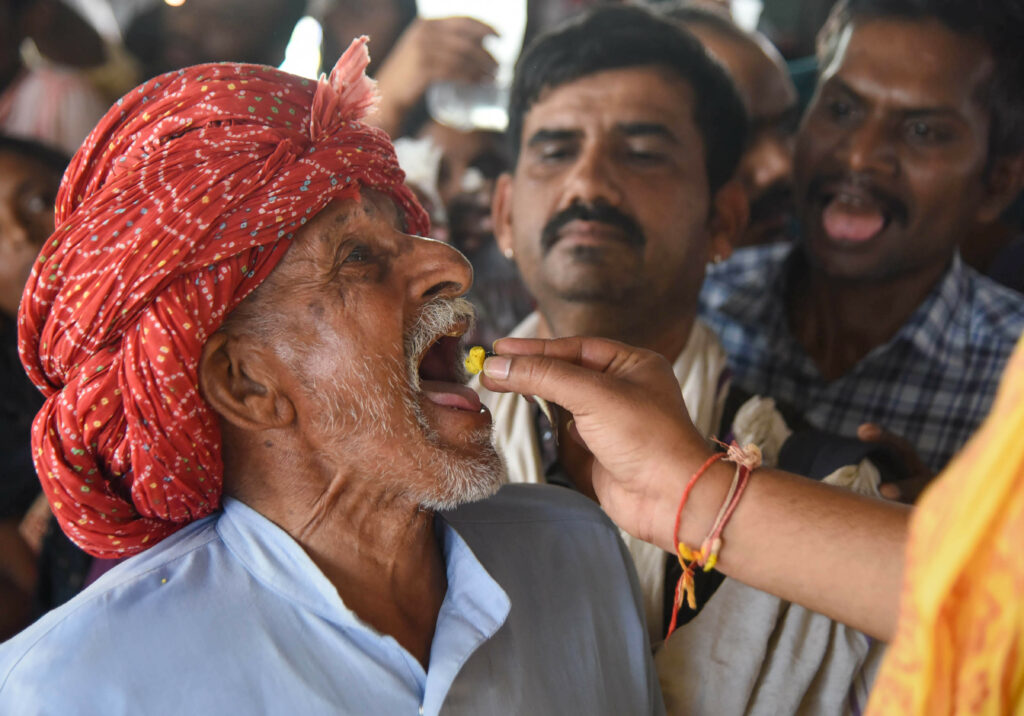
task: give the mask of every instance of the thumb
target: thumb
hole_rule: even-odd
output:
[[[609,387],[602,384],[602,374],[557,357],[540,355],[525,355],[513,356],[500,355],[487,358],[484,363],[482,379],[483,386],[495,392],[513,392],[543,398],[564,408],[576,416],[590,413],[595,403],[611,397]]]

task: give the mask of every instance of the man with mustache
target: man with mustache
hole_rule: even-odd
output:
[[[702,316],[715,328],[727,350],[739,385],[788,402],[820,429],[870,440],[891,440],[917,452],[931,473],[943,467],[989,412],[1001,372],[1024,326],[1024,299],[990,282],[962,263],[956,247],[973,226],[996,219],[1019,190],[1024,169],[1024,98],[1021,94],[1020,18],[1010,3],[930,3],[919,0],[843,0],[836,7],[820,38],[819,58],[822,69],[816,92],[799,131],[796,152],[796,184],[801,237],[798,247],[767,247],[738,252],[725,264],[709,272],[702,298]],[[913,500],[922,483],[900,485],[903,500]],[[882,428],[906,439],[899,442]]]
[[[711,330],[696,317],[698,294],[708,260],[728,253],[731,240],[744,224],[743,190],[730,179],[738,163],[747,125],[743,104],[724,69],[710,59],[697,40],[677,24],[637,7],[601,7],[539,38],[520,57],[511,97],[509,135],[514,154],[513,172],[500,176],[493,209],[496,238],[506,255],[512,254],[539,306],[511,335],[522,337],[600,336],[642,346],[669,359],[692,420],[702,435],[758,442],[773,462],[788,431],[768,400],[754,399],[735,410],[725,354]],[[650,633],[668,712],[682,714],[840,712],[849,698],[861,699],[879,653],[865,635],[711,572],[697,576],[699,614],[683,607],[680,628],[665,640],[678,574],[676,560],[658,548],[624,535],[640,576]],[[591,481],[592,455],[572,437],[567,414],[556,410],[555,426],[523,396],[480,392],[494,415],[497,443],[508,463],[510,480],[558,484],[596,498]]]
[[[364,37],[352,44],[328,78],[313,82],[256,64],[206,64],[157,77],[116,103],[69,168],[58,196],[56,226],[30,276],[19,315],[22,362],[48,398],[33,425],[33,458],[54,514],[69,537],[97,557],[132,557],[0,648],[0,712],[197,713],[662,713],[634,574],[615,530],[597,508],[569,492],[513,486],[487,501],[502,481],[502,464],[490,440],[490,417],[464,382],[458,341],[473,316],[462,297],[473,276],[465,258],[443,243],[422,239],[427,217],[406,186],[387,135],[361,121],[375,103]]]
[[[698,38],[712,56],[723,64],[735,83],[747,109],[750,125],[748,142],[737,171],[737,178],[746,192],[749,202],[749,218],[747,226],[733,242],[735,248],[793,239],[793,153],[796,130],[800,115],[797,92],[782,56],[766,37],[758,32],[748,33],[735,24],[727,12],[695,2],[687,2],[666,10],[667,15],[678,21]]]

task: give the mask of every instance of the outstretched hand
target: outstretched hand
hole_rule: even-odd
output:
[[[469,82],[480,82],[492,79],[497,68],[496,60],[483,46],[484,38],[496,34],[493,28],[475,19],[467,17],[451,17],[436,19],[417,19],[404,32],[381,66],[376,77],[382,101],[376,119],[377,125],[396,137],[405,114],[419,101],[430,84],[447,80]]]
[[[575,431],[595,457],[592,479],[596,494],[608,516],[632,535],[675,553],[675,512],[687,480],[713,452],[691,423],[670,365],[658,354],[605,339],[576,337],[557,339],[501,339],[494,344],[498,355],[485,360],[482,382],[489,390],[541,396],[573,413]],[[717,569],[730,577],[843,622],[885,641],[895,630],[908,511],[904,507],[771,469],[759,468],[729,524]],[[677,538],[689,544],[700,544],[727,494],[733,470],[719,463],[711,467],[690,494]]]
[[[496,356],[485,360],[482,382],[491,391],[537,395],[556,404],[573,414],[574,432],[594,456],[593,486],[603,508],[615,522],[633,535],[671,550],[675,548],[669,540],[678,494],[680,464],[700,463],[711,451],[690,420],[670,364],[659,354],[606,339],[574,337],[549,340],[508,338],[495,342]]]

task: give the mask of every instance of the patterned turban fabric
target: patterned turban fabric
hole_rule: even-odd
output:
[[[67,170],[57,200],[56,231],[41,252],[26,288],[19,315],[20,356],[30,376],[47,400],[34,421],[32,443],[36,470],[58,523],[74,542],[94,557],[117,558],[140,552],[190,522],[218,509],[222,488],[221,440],[216,415],[198,393],[198,365],[203,345],[230,312],[270,274],[303,224],[334,200],[358,197],[361,187],[383,191],[404,212],[410,233],[427,233],[427,217],[408,189],[387,134],[360,121],[376,104],[375,84],[363,74],[369,59],[365,37],[352,42],[327,79],[307,80],[268,67],[226,63],[201,65],[158,76],[119,99],[87,139]]]

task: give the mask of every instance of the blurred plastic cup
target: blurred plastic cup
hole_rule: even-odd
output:
[[[436,121],[463,131],[480,130],[504,131],[508,123],[507,104],[516,61],[522,46],[526,23],[526,0],[502,0],[498,2],[481,2],[477,0],[417,0],[419,16],[429,19],[457,16],[471,17],[485,23],[494,29],[499,35],[486,37],[483,45],[497,61],[495,81],[481,84],[449,81],[435,83],[428,89],[426,97],[428,111]]]
[[[764,6],[762,0],[731,0],[731,13],[736,24],[745,30],[751,32],[757,29]]]

